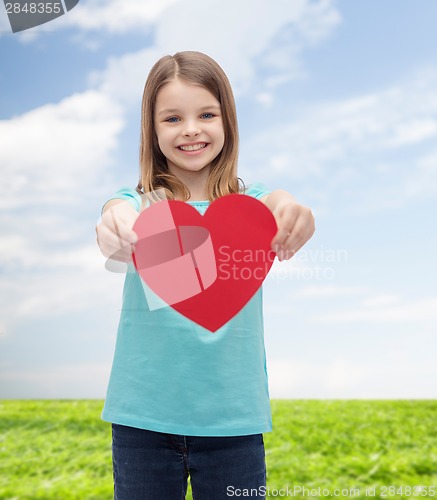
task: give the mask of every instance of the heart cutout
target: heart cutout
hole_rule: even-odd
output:
[[[146,284],[169,305],[181,314],[212,332],[216,331],[236,315],[254,295],[269,272],[276,254],[271,248],[271,242],[277,230],[276,222],[271,212],[262,202],[248,195],[232,194],[218,198],[212,203],[203,216],[190,204],[175,200],[161,201],[153,204],[140,214],[133,228],[139,237],[132,255],[135,268]]]

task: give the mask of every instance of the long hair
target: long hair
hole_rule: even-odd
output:
[[[141,193],[147,193],[163,188],[167,199],[179,198],[185,200],[189,199],[190,195],[188,188],[174,175],[169,171],[166,159],[159,147],[154,125],[154,118],[156,98],[159,90],[163,85],[176,79],[199,85],[209,91],[220,103],[224,130],[224,146],[216,158],[212,161],[207,184],[208,200],[212,201],[218,197],[240,191],[239,180],[237,176],[238,147],[239,141],[235,101],[229,81],[222,68],[211,58],[203,53],[192,51],[178,52],[173,56],[168,55],[163,57],[156,62],[149,73],[144,89],[142,103],[140,151],[140,174],[137,190]]]

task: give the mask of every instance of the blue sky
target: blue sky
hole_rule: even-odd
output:
[[[433,0],[413,1],[254,0],[202,2],[198,0],[83,0],[69,13],[41,27],[12,35],[2,3],[0,7],[0,225],[0,290],[0,398],[104,398],[115,343],[123,275],[106,272],[96,245],[94,229],[102,203],[119,187],[136,185],[141,94],[148,71],[158,57],[181,50],[201,50],[213,56],[228,73],[236,95],[241,138],[240,175],[247,183],[262,181],[271,189],[284,188],[315,211],[317,234],[292,261],[275,264],[265,283],[265,331],[271,396],[290,398],[436,398],[437,305],[435,252],[437,239],[431,216],[436,212],[437,178],[437,5]]]

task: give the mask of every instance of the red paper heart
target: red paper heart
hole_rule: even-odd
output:
[[[155,203],[141,213],[133,228],[139,237],[133,253],[133,262],[141,277],[151,289],[178,312],[212,332],[216,331],[233,317],[245,306],[261,285],[272,265],[275,255],[270,246],[277,229],[273,215],[263,203],[248,195],[232,194],[218,198],[212,203],[203,217],[193,206],[183,202],[171,200]]]

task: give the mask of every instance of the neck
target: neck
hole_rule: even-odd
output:
[[[208,200],[208,196],[206,190],[206,189],[197,190],[189,187],[187,186],[190,192],[190,198],[186,201],[201,201]]]
[[[188,189],[190,193],[190,197],[188,201],[202,201],[208,199],[207,186],[207,182],[209,174],[209,168],[205,168],[200,171],[194,172],[185,171],[174,173],[178,178]]]

